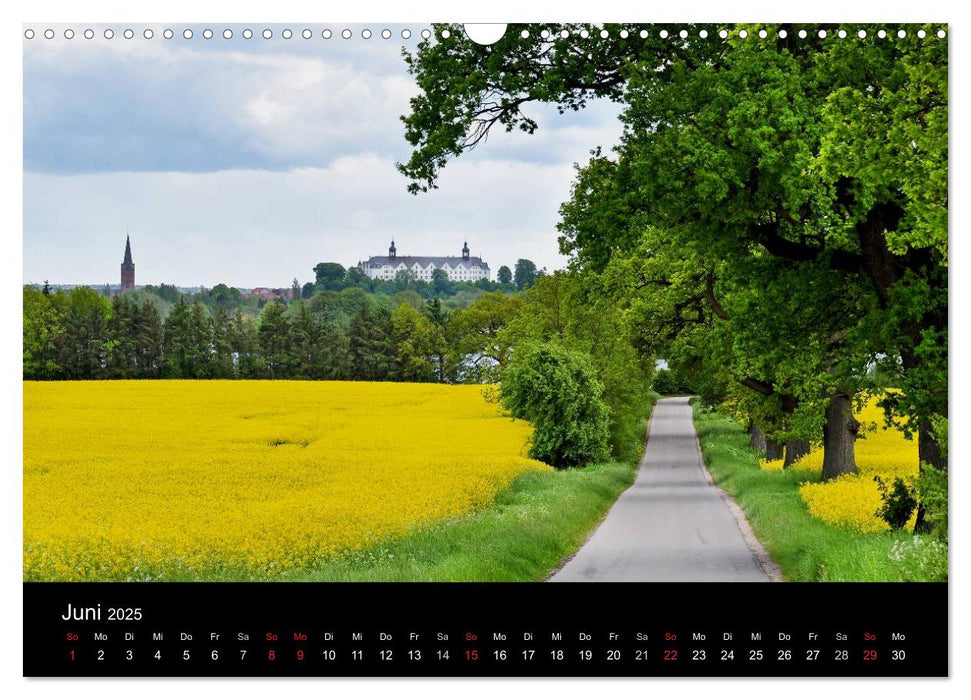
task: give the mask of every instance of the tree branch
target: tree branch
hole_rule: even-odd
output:
[[[730,320],[730,316],[724,309],[715,296],[714,291],[715,276],[713,272],[709,272],[706,278],[706,285],[704,293],[704,297],[707,301],[713,312],[716,316],[724,320]]]
[[[756,392],[766,396],[770,396],[774,394],[775,390],[772,383],[763,381],[752,377],[742,377],[738,379],[739,383]]]

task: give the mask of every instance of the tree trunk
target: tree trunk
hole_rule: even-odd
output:
[[[748,429],[749,439],[750,437],[749,443],[752,448],[760,452],[765,453],[766,451],[766,439],[764,433],[754,423],[750,423]]]
[[[947,463],[928,423],[921,422],[918,429],[918,450],[921,474],[923,471],[923,465],[926,463],[939,469],[947,469]],[[929,533],[932,529],[926,518],[926,512],[924,504],[918,502],[914,533]]]
[[[798,460],[809,453],[811,448],[810,444],[808,440],[802,440],[795,439],[786,441],[785,446],[785,455],[783,468],[787,469],[793,465]]]
[[[766,460],[778,460],[783,459],[783,443],[766,439]]]
[[[821,479],[827,481],[845,474],[856,473],[855,454],[855,442],[859,428],[859,423],[852,414],[852,398],[846,394],[836,394],[831,397],[826,409],[826,418],[823,430],[824,456]]]
[[[940,447],[935,438],[931,427],[928,423],[923,422],[919,424],[918,435],[918,445],[919,459],[920,463],[927,463],[936,468],[946,470],[947,468],[947,461],[943,456]]]

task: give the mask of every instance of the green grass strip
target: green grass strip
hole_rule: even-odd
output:
[[[828,581],[869,582],[915,580],[928,580],[922,572],[891,558],[891,550],[895,542],[913,540],[909,534],[900,532],[869,534],[828,524],[810,515],[798,491],[799,484],[817,478],[805,472],[795,471],[770,472],[759,469],[759,454],[748,446],[748,437],[741,425],[727,416],[701,408],[693,401],[695,422],[705,463],[715,482],[733,497],[745,513],[756,535],[789,581]]]

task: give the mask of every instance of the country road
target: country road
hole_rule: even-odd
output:
[[[571,559],[549,580],[555,582],[597,581],[669,581],[692,582],[766,581],[771,580],[753,549],[760,549],[756,542],[750,547],[735,516],[725,495],[708,481],[697,447],[691,408],[686,397],[660,399],[655,406],[645,452],[640,462],[635,482],[618,499],[596,531]]]

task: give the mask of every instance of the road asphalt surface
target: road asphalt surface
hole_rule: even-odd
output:
[[[617,500],[602,523],[575,555],[549,580],[556,582],[596,581],[617,582],[621,581],[716,582],[770,580],[746,540],[724,494],[709,482],[698,451],[691,408],[686,397],[659,399],[654,409],[646,447],[635,481]]]

